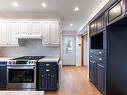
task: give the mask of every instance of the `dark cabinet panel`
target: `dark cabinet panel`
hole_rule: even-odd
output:
[[[96,63],[94,61],[90,61],[89,68],[89,73],[90,81],[95,84],[96,84]]]
[[[43,62],[40,62],[39,65],[39,90],[57,90],[59,80],[58,82],[59,79],[58,78],[59,74],[58,76],[59,73],[58,72],[58,64],[55,62],[45,62],[47,63]]]
[[[7,79],[7,69],[6,64],[8,63],[4,62],[0,62],[0,76],[1,74],[0,81],[0,89],[6,89]]]
[[[105,67],[102,65],[101,64],[97,64],[97,86],[99,90],[103,93],[104,93],[105,89]]]
[[[51,90],[55,90],[57,87],[57,76],[56,78],[55,74],[48,74],[48,80],[47,81],[48,85],[48,89]]]
[[[97,25],[96,23],[97,28],[97,32],[98,32],[103,29],[104,29],[105,24],[105,20],[104,17],[105,19],[105,14],[100,15],[97,19]]]
[[[92,22],[89,26],[89,31],[90,31],[89,35],[91,36],[96,34],[96,20]]]
[[[39,89],[43,90],[47,90],[47,74],[42,74],[44,75],[38,75],[40,76],[39,81]]]
[[[90,55],[89,70],[89,77],[91,82],[100,90],[103,95],[105,95],[105,87],[106,83],[105,85],[106,81],[106,76],[105,78],[106,70],[105,72],[106,68],[106,57],[105,50],[90,50]]]
[[[123,17],[125,13],[124,10],[125,12],[124,7],[124,0],[118,0],[118,2],[116,2],[110,9],[109,7],[108,14],[108,22],[109,24],[113,22],[115,22]]]

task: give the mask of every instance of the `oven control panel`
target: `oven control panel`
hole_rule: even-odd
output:
[[[37,61],[35,60],[26,60],[28,61],[24,60],[26,61],[21,60],[19,61],[15,60],[11,60],[7,62],[7,65],[36,65]]]

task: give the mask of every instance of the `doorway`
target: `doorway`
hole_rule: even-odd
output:
[[[81,36],[81,66],[88,66],[89,60],[89,40],[88,33],[85,33],[85,34]]]
[[[76,39],[74,35],[63,35],[63,65],[76,65],[76,57],[75,59],[76,55]]]

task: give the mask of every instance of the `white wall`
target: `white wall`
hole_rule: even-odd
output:
[[[87,65],[89,64],[89,33],[87,31],[84,37],[84,64]]]
[[[40,56],[38,55],[42,56],[40,55],[49,56],[58,56],[60,54],[60,50],[59,47],[46,47],[42,46],[42,44],[41,40],[26,40],[25,42],[25,46],[15,47],[3,47],[0,51],[0,56],[25,56],[26,54],[26,56],[30,55],[33,56],[31,55],[36,56]]]
[[[81,66],[81,36],[77,35],[76,38],[76,66]]]

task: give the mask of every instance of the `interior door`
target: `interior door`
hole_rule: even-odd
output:
[[[76,46],[76,41],[75,36],[68,35],[64,35],[63,38],[63,65],[76,65],[76,59],[75,61],[76,57],[75,59],[76,55],[76,48],[75,50]]]

